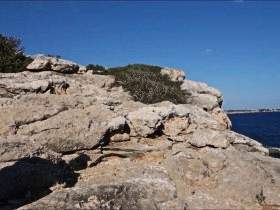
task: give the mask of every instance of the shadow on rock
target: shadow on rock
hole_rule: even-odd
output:
[[[90,160],[89,156],[88,156],[85,154],[79,154],[79,156],[69,161],[69,165],[73,170],[77,171],[87,168],[88,164],[87,166],[87,162]]]
[[[269,148],[269,156],[276,158],[280,158],[280,149],[278,148]]]
[[[43,159],[36,157],[24,159],[18,161],[13,165],[5,167],[0,170],[0,209],[13,209],[34,201],[52,192],[49,188],[56,184],[64,184],[65,187],[69,187],[74,186],[77,181],[78,176],[69,165],[62,161],[55,163],[48,160]]]

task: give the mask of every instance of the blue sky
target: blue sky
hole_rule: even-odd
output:
[[[235,108],[280,107],[280,2],[274,1],[237,1],[155,1],[151,2],[145,1],[140,2],[124,1],[120,2],[64,1],[12,1],[0,2],[0,33],[21,37],[27,54],[44,53],[55,54],[82,64],[94,63],[109,66],[117,66],[132,63],[147,63],[184,69],[189,79],[203,81],[222,90],[225,99],[224,108]]]

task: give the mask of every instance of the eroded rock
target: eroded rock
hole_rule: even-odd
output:
[[[155,113],[155,109],[151,107],[146,107],[148,108],[143,108],[139,110],[132,112],[129,113],[126,117],[128,121],[132,136],[139,136],[146,137],[155,133],[156,130],[161,126],[162,122],[162,118],[156,111]]]
[[[0,74],[0,178],[1,182],[0,197],[0,208],[14,209],[21,206],[21,209],[173,209],[223,208],[254,209],[262,208],[259,197],[263,195],[266,204],[277,204],[280,199],[279,159],[268,157],[268,150],[259,143],[245,136],[230,131],[231,122],[221,108],[222,96],[219,91],[204,84],[188,80],[183,82],[182,88],[191,92],[192,103],[175,105],[169,102],[148,105],[133,101],[130,95],[120,87],[113,87],[114,80],[112,76],[84,74],[71,74],[63,75],[50,70],[41,72],[28,72]],[[181,80],[180,72],[174,76],[176,81]]]
[[[186,77],[185,72],[182,70],[171,68],[163,68],[162,70],[161,68],[161,73],[162,75],[166,75],[170,77],[169,78],[172,80],[170,81],[183,81]]]
[[[189,80],[184,80],[181,86],[181,89],[191,94],[191,95],[188,100],[193,104],[198,106],[201,107],[207,111],[211,111],[216,108],[221,107],[223,100],[223,99],[222,95],[220,91],[214,88],[209,86],[205,83],[197,82]]]
[[[182,134],[186,134],[187,132],[188,127],[190,123],[189,122],[189,118],[184,118],[174,117],[165,121],[164,126],[163,134],[174,137],[179,135]]]
[[[28,70],[37,71],[47,71],[49,70],[58,72],[63,73],[74,73],[78,72],[79,68],[79,65],[76,63],[66,60],[59,58],[46,56],[44,55],[37,55],[34,59],[27,67]]]
[[[190,138],[188,141],[190,144],[196,147],[202,147],[209,146],[217,148],[226,148],[228,147],[230,143],[225,134],[225,133],[218,131],[207,129],[203,129],[205,130],[199,130],[191,134]]]

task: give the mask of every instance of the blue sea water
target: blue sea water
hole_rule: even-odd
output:
[[[273,112],[269,113],[268,112],[264,113],[233,114],[229,114],[229,118],[231,119],[233,126],[232,130],[247,136],[260,142],[265,146],[272,147],[280,147],[280,112]]]

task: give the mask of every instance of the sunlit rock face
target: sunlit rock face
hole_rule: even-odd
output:
[[[161,74],[163,75],[167,75],[170,79],[172,81],[183,81],[186,77],[185,72],[183,70],[171,68],[165,68],[161,69]]]
[[[182,88],[190,93],[189,103],[176,105],[167,101],[149,105],[134,101],[131,96],[120,87],[114,87],[114,77],[110,76],[87,74],[61,74],[64,70],[51,69],[44,71],[28,72],[0,74],[0,209],[172,209],[201,209],[205,208],[220,209],[262,209],[263,205],[280,204],[280,160],[268,156],[268,150],[259,143],[245,136],[236,133],[230,130],[231,122],[221,107],[222,95],[218,90],[205,84],[186,80],[183,75],[173,77],[182,82]]]
[[[34,59],[27,67],[28,70],[37,71],[44,71],[49,70],[58,72],[63,73],[75,73],[79,71],[79,69],[83,70],[84,68],[85,67],[81,66],[74,62],[59,58],[55,57],[52,57],[41,54],[34,56]]]

